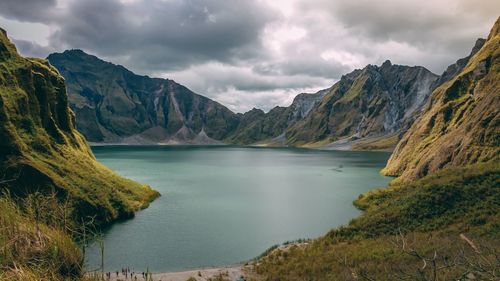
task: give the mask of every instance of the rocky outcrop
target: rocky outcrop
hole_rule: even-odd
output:
[[[74,218],[78,220],[93,217],[95,224],[104,224],[119,218],[132,216],[133,212],[145,206],[158,194],[150,188],[120,177],[96,161],[85,140],[74,128],[74,115],[69,106],[63,77],[46,60],[22,58],[17,52],[15,47],[8,39],[5,30],[0,30],[0,176],[7,180],[0,187],[9,189],[11,193],[23,196],[36,191],[43,192],[54,191],[62,198],[67,198],[72,205],[67,208],[74,210]]]
[[[323,90],[313,94],[304,93],[297,95],[291,105],[287,107],[275,107],[265,114],[262,110],[254,108],[250,111],[240,115],[240,122],[237,128],[226,141],[230,143],[245,144],[256,144],[272,146],[281,146],[286,145],[285,131],[299,121],[305,118],[316,104],[320,102],[323,97],[327,92],[327,90]]]
[[[404,134],[420,115],[432,91],[461,72],[471,58],[483,47],[484,40],[479,39],[469,56],[452,65],[439,77],[423,67],[394,65],[388,60],[380,66],[369,65],[345,75],[330,88],[314,94],[299,94],[289,107],[275,107],[266,113],[256,108],[243,114],[236,114],[218,103],[195,93],[171,80],[152,78],[137,75],[120,66],[107,62],[78,50],[72,50],[50,55],[48,59],[65,76],[69,94],[69,102],[76,115],[76,127],[92,142],[139,144],[250,144],[280,146],[305,146],[329,149],[378,150],[392,150]]]
[[[286,136],[289,144],[296,145],[324,145],[337,141],[354,140],[376,136],[380,137],[402,132],[406,129],[419,113],[431,92],[438,76],[422,67],[413,67],[397,65],[393,65],[389,60],[380,66],[369,65],[363,69],[354,71],[342,77],[328,92],[321,101],[311,111],[305,119],[299,122],[286,131]]]
[[[410,180],[423,177],[428,174],[447,167],[453,167],[491,161],[498,161],[500,157],[500,17],[495,24],[488,38],[478,51],[473,51],[465,66],[453,77],[436,89],[419,120],[414,124],[399,143],[382,173],[387,175],[398,176],[400,181]]]
[[[475,44],[471,51],[471,53],[466,57],[462,58],[458,60],[453,64],[447,67],[447,68],[435,83],[435,88],[454,78],[461,72],[468,63],[471,58],[472,57],[480,50],[486,41],[485,39],[480,38],[478,39],[477,39]]]
[[[121,66],[106,62],[94,56],[89,55],[80,50],[72,50],[61,53],[51,54],[48,59],[61,73],[66,79],[70,104],[76,115],[76,126],[90,142],[127,143],[149,144],[164,143],[196,143],[200,144],[215,143],[227,137],[238,126],[239,120],[238,116],[222,105],[205,97],[196,94],[185,87],[171,80],[137,75]]]

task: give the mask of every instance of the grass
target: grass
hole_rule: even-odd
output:
[[[82,274],[83,258],[79,248],[62,224],[67,219],[60,204],[52,198],[34,195],[22,200],[15,201],[8,196],[0,196],[0,280],[62,280],[79,278]],[[43,222],[48,221],[49,225]]]
[[[63,77],[45,60],[23,58],[18,54],[3,32],[0,37],[0,45],[8,50],[0,61],[0,132],[2,136],[0,143],[0,176],[13,180],[4,186],[14,195],[25,196],[36,191],[48,193],[54,191],[62,198],[69,198],[75,210],[75,220],[87,219],[103,225],[118,219],[133,216],[135,211],[148,206],[149,202],[160,195],[149,187],[121,177],[96,161],[83,136],[75,130],[74,115],[68,107],[68,99]]]
[[[498,93],[500,86],[500,36],[498,29],[500,21],[497,22],[492,30],[488,39],[480,50],[472,57],[462,71],[452,79],[438,87],[430,96],[429,107],[425,109],[417,121],[406,133],[397,146],[386,167],[382,171],[385,175],[398,176],[398,181],[409,181],[420,178],[444,167],[454,166],[458,167],[479,162],[500,161],[500,134],[498,128],[500,124],[498,113],[499,98]]]
[[[305,245],[294,245],[269,251],[265,257],[258,260],[254,269],[265,280],[463,280],[468,273],[480,280],[495,280],[498,276],[500,245],[498,238],[500,233],[500,165],[496,161],[459,168],[449,168],[409,184],[400,184],[369,192],[360,196],[355,205],[364,211],[363,215],[355,219],[345,226],[332,230],[328,234]],[[428,264],[422,269],[424,263]]]
[[[69,108],[64,79],[46,60],[22,58],[17,52],[14,45],[8,40],[4,31],[0,31],[0,190],[6,193],[0,196],[0,280],[74,280],[83,278],[83,256],[75,241],[86,238],[86,231],[112,222],[117,219],[131,217],[138,210],[147,206],[159,193],[146,186],[120,176],[97,162],[85,140],[74,128],[74,115]]]
[[[400,138],[398,132],[393,134],[389,134],[386,136],[373,138],[369,138],[360,140],[353,143],[352,148],[354,150],[358,150],[365,151],[363,150],[375,151],[392,151],[397,144]]]

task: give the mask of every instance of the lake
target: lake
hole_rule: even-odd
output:
[[[160,192],[162,196],[153,202],[150,207],[137,213],[136,218],[116,223],[104,232],[105,271],[115,271],[127,266],[136,271],[145,271],[147,267],[153,272],[181,270],[191,268],[236,264],[254,258],[272,245],[302,238],[314,238],[325,234],[332,228],[346,223],[361,213],[351,204],[360,194],[374,188],[386,186],[390,179],[379,174],[391,154],[382,152],[325,151],[287,148],[261,148],[214,146],[96,146],[91,148],[99,161],[124,176],[149,185]],[[90,271],[100,265],[100,248],[94,243],[87,250],[87,266]]]

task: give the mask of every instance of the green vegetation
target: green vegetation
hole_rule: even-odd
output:
[[[273,251],[255,265],[256,272],[264,276],[266,280],[406,280],[462,280],[464,275],[471,273],[480,280],[489,280],[493,274],[498,274],[500,241],[497,239],[500,233],[500,165],[496,162],[461,168],[452,168],[441,171],[410,184],[396,185],[364,194],[355,203],[360,209],[364,210],[364,214],[347,225],[333,230],[325,236],[312,242],[308,245],[296,244]],[[424,260],[430,264],[422,269]],[[431,279],[436,269],[436,279]]]
[[[297,146],[305,146],[312,147],[343,139],[360,139],[359,143],[351,147],[356,150],[374,150],[389,149],[396,144],[399,139],[397,136],[405,131],[414,120],[423,106],[428,94],[434,89],[438,76],[422,67],[412,67],[392,64],[388,60],[380,66],[369,65],[361,70],[356,70],[343,76],[328,92],[304,119],[295,124],[286,130],[287,144]],[[378,143],[371,140],[374,136],[386,140]]]
[[[500,47],[499,19],[481,49],[471,57],[464,69],[456,76],[436,89],[433,93],[431,99],[432,106],[426,109],[419,120],[405,135],[396,148],[383,172],[387,175],[399,176],[398,181],[406,181],[419,178],[445,167],[452,166],[457,167],[474,163],[500,159],[500,116],[498,112],[500,101]]]
[[[392,151],[397,144],[400,139],[400,134],[396,133],[394,134],[388,134],[381,137],[368,138],[355,141],[352,145],[352,150],[360,150],[383,151]]]
[[[121,218],[132,217],[135,211],[145,207],[160,194],[150,188],[119,176],[96,161],[85,140],[74,128],[74,116],[69,107],[63,78],[46,60],[22,58],[4,32],[0,29],[0,175],[0,188],[5,194],[0,197],[0,280],[64,280],[82,277],[82,254],[74,241],[81,238],[86,229],[101,226]]]
[[[268,280],[498,280],[500,264],[500,191],[499,95],[500,22],[499,18],[486,42],[456,77],[452,77],[432,94],[430,105],[399,143],[384,171],[385,174],[400,175],[388,188],[375,190],[362,195],[353,203],[365,213],[346,225],[331,231],[325,236],[306,244],[294,244],[272,250],[256,262],[255,271]]]
[[[80,50],[69,50],[62,53],[51,54],[48,59],[61,73],[66,79],[70,105],[76,114],[76,128],[91,142],[128,142],[122,138],[133,137],[132,143],[136,142],[153,144],[171,141],[185,143],[211,143],[225,138],[238,126],[238,116],[222,105],[203,96],[198,95],[172,80],[155,78],[137,75],[121,66],[110,63],[88,54]],[[199,135],[202,130],[211,139],[199,139]]]
[[[0,197],[0,280],[62,280],[68,278],[76,279],[82,276],[83,257],[78,247],[68,234],[70,230],[75,230],[64,205],[59,202],[55,196],[47,197],[37,194],[33,194],[24,199],[13,200],[7,195]]]
[[[0,32],[0,49],[2,53],[0,63],[0,130],[2,137],[0,141],[0,176],[12,180],[4,185],[13,194],[22,196],[37,191],[54,191],[62,198],[70,198],[75,210],[75,219],[92,217],[97,224],[105,224],[117,219],[132,216],[134,212],[145,206],[159,194],[147,187],[121,177],[97,162],[84,139],[74,128],[74,117],[68,106],[64,80],[48,62],[40,59],[27,59],[18,55],[14,46],[8,40],[4,32]]]

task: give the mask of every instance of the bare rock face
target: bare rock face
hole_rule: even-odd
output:
[[[318,104],[327,92],[327,90],[323,90],[313,94],[304,93],[297,95],[291,105],[287,107],[275,107],[265,114],[262,110],[254,109],[241,115],[240,123],[237,128],[226,141],[231,143],[244,144],[252,144],[257,143],[275,146],[281,146],[286,145],[286,139],[284,136],[286,130],[298,122],[306,117],[316,104]]]
[[[68,88],[70,105],[77,115],[76,122],[77,128],[92,142],[133,143],[196,143],[200,141],[212,142],[226,138],[236,127],[239,121],[238,116],[222,105],[205,97],[196,94],[185,87],[171,80],[154,78],[137,75],[121,66],[106,62],[94,56],[89,55],[80,50],[72,50],[61,53],[51,54],[48,59],[61,73],[65,77]],[[200,133],[205,136],[198,139]]]
[[[475,44],[471,51],[471,53],[467,57],[459,59],[454,64],[450,65],[436,82],[436,87],[443,84],[448,81],[452,79],[459,74],[468,63],[471,58],[472,57],[480,50],[486,41],[485,39],[480,38],[478,39],[477,39]]]
[[[65,77],[71,107],[75,113],[77,129],[91,142],[106,143],[151,144],[218,144],[227,143],[250,144],[274,138],[284,133],[287,128],[304,118],[327,92],[321,91],[315,94],[299,94],[290,107],[277,107],[266,113],[256,109],[243,114],[236,114],[217,102],[196,94],[185,87],[171,80],[152,78],[137,75],[121,66],[106,62],[94,56],[89,55],[80,50],[71,50],[60,53],[51,54],[48,59],[60,72]]]
[[[305,119],[299,122],[287,130],[286,134],[289,144],[295,145],[321,143],[328,143],[343,139],[356,139],[391,134],[404,131],[420,112],[439,77],[422,67],[413,67],[397,65],[393,65],[389,60],[380,66],[369,65],[363,69],[354,71],[344,76],[333,87],[329,89],[324,97],[311,111]]]
[[[480,50],[473,50],[472,55],[466,59],[467,63],[461,68],[452,67],[457,74],[440,86],[433,92],[429,102],[419,120],[413,124],[409,130],[400,141],[383,172],[387,175],[399,176],[399,180],[404,181],[420,178],[428,174],[446,167],[453,167],[491,161],[498,161],[500,157],[500,17],[495,24],[488,38],[481,46]]]
[[[380,66],[369,65],[345,75],[330,88],[311,94],[298,94],[289,107],[275,107],[266,113],[257,108],[243,114],[235,114],[221,104],[199,95],[171,80],[151,78],[134,74],[123,67],[106,62],[79,50],[73,50],[49,56],[50,62],[57,67],[66,80],[70,104],[76,115],[76,125],[89,141],[98,142],[140,144],[254,144],[284,146],[312,146],[337,149],[339,143],[343,149],[374,150],[392,150],[402,136],[421,114],[433,90],[450,80],[466,66],[472,56],[481,49],[485,41],[479,39],[470,55],[452,65],[439,77],[423,67],[394,65],[388,60]]]

